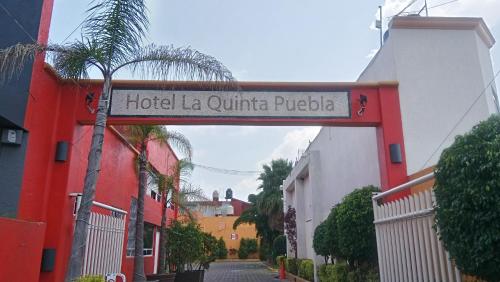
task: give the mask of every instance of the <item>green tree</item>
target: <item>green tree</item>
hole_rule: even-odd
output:
[[[463,272],[490,281],[498,281],[500,274],[500,217],[500,116],[496,115],[477,125],[468,133],[456,137],[455,142],[448,148],[443,151],[435,170],[436,222],[440,236],[458,268]]]
[[[217,258],[222,259],[226,259],[228,254],[228,251],[225,242],[221,236],[217,242]]]
[[[263,171],[258,178],[261,182],[258,189],[262,189],[261,195],[257,200],[257,206],[259,213],[268,217],[269,226],[274,230],[283,232],[284,226],[283,221],[284,217],[283,208],[283,194],[280,188],[283,182],[292,170],[292,164],[289,160],[279,159],[277,160],[272,160],[270,165],[263,165]]]
[[[176,272],[183,272],[187,270],[193,270],[193,264],[201,259],[204,253],[203,236],[199,228],[193,221],[186,224],[183,224],[178,221],[173,221],[167,230],[169,241],[167,245],[167,254],[170,269],[175,269]]]
[[[318,225],[315,229],[313,239],[313,248],[317,255],[320,255],[324,257],[325,263],[326,265],[328,262],[328,257],[332,254],[330,253],[331,249],[331,248],[329,244],[328,233],[328,226],[326,221],[324,221]]]
[[[282,193],[280,187],[284,179],[286,179],[292,168],[292,163],[282,158],[277,160],[272,160],[270,164],[263,165],[263,171],[258,178],[261,182],[258,187],[260,191],[258,195],[250,194],[248,200],[252,206],[243,212],[233,225],[234,230],[239,225],[243,223],[248,223],[255,224],[257,235],[262,238],[261,245],[261,250],[268,250],[267,258],[272,258],[272,248],[274,239],[278,236],[283,234],[283,217],[284,219]]]
[[[137,217],[136,222],[135,245],[134,268],[134,281],[145,281],[143,249],[144,215],[144,199],[148,182],[148,175],[150,175],[150,169],[148,168],[147,149],[149,142],[153,142],[169,144],[176,147],[182,152],[188,155],[189,160],[192,154],[192,149],[191,145],[185,136],[174,131],[167,131],[165,127],[156,125],[135,125],[126,127],[126,133],[127,139],[139,149],[138,164],[139,184],[137,202]]]
[[[378,188],[371,186],[367,186],[356,190],[345,196],[343,200],[335,209],[335,214],[340,255],[348,260],[350,265],[355,267],[359,265],[366,264],[372,265],[376,263],[377,254],[375,229],[373,222],[374,217],[373,213],[372,198],[372,193],[378,191]]]
[[[337,221],[336,217],[337,211],[337,206],[334,206],[331,210],[329,215],[325,221],[326,226],[327,234],[326,233],[327,244],[329,248],[329,253],[331,257],[332,263],[334,263],[334,259],[340,257],[339,244],[337,231],[338,233]]]
[[[187,202],[191,200],[205,200],[206,198],[202,190],[194,187],[187,182],[193,168],[193,164],[186,158],[178,161],[174,166],[170,168],[168,175],[158,174],[159,184],[159,191],[162,197],[162,215],[160,231],[160,248],[158,272],[161,274],[166,272],[166,245],[168,240],[166,231],[167,219],[167,207],[170,205],[176,209],[181,211],[190,218],[192,218]],[[178,184],[180,187],[176,188]]]
[[[149,78],[166,80],[179,78],[184,79],[212,81],[233,81],[231,73],[216,59],[189,48],[175,48],[171,46],[141,45],[149,26],[147,9],[143,0],[95,0],[87,12],[88,16],[82,24],[81,40],[62,45],[53,44],[47,45],[35,42],[31,44],[19,44],[0,50],[0,80],[11,79],[22,70],[26,63],[39,54],[48,54],[52,59],[54,68],[61,77],[76,80],[87,78],[89,69],[97,69],[104,78],[102,92],[99,97],[84,183],[81,204],[77,215],[70,260],[66,280],[73,280],[82,274],[83,257],[87,239],[87,224],[89,220],[91,207],[95,196],[95,189],[99,173],[110,97],[113,81],[113,76],[117,71],[127,68],[134,74],[139,74]]]

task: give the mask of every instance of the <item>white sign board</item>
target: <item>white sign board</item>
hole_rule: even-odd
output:
[[[114,89],[112,93],[110,112],[110,116],[163,117],[224,117],[277,118],[350,118],[350,92],[346,91],[327,92],[263,91],[186,91],[154,90]]]

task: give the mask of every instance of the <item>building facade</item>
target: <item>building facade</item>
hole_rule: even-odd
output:
[[[442,151],[453,142],[455,136],[470,130],[473,125],[499,112],[499,104],[490,54],[490,50],[495,41],[482,19],[474,18],[439,18],[410,16],[394,18],[389,25],[383,46],[358,78],[358,82],[399,81],[399,96],[407,166],[409,180],[430,172],[437,162]],[[327,216],[331,208],[342,200],[344,196],[355,189],[367,185],[382,186],[376,145],[377,131],[371,128],[323,128],[297,163],[283,185],[284,207],[293,206],[297,212],[298,257],[315,259],[315,263],[321,263],[323,258],[315,255],[312,245],[314,230]]]
[[[60,79],[44,61],[44,57],[40,55],[30,62],[21,74],[0,87],[0,129],[3,134],[14,137],[15,142],[1,142],[0,147],[0,281],[64,281],[71,248],[76,210],[82,189],[93,126],[79,122],[76,117],[77,107],[91,93],[101,92],[102,81],[89,81],[78,84]],[[108,126],[105,131],[101,169],[97,185],[89,232],[84,270],[88,274],[113,271],[125,274],[129,281],[133,278],[133,237],[138,186],[138,177],[134,167],[138,151],[126,139],[118,127]],[[13,13],[4,15],[5,9],[0,12],[0,21],[5,28],[0,35],[0,47],[4,48],[17,43],[28,43],[36,39],[42,43],[47,43],[53,0],[36,0],[29,3],[21,1],[3,1],[4,8]],[[145,273],[155,273],[157,265],[158,232],[162,215],[162,204],[154,187],[150,187],[145,202]],[[166,175],[177,161],[177,157],[169,146],[151,142],[148,145],[148,159],[153,169]],[[173,209],[167,209],[168,218],[175,218],[177,212]],[[21,31],[11,15],[26,29]],[[88,107],[95,107],[95,102]]]

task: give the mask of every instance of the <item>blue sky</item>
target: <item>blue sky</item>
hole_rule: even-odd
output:
[[[353,0],[349,1],[315,0],[311,1],[285,0],[255,0],[251,1],[235,0],[148,0],[152,26],[146,42],[179,46],[189,46],[217,58],[225,64],[239,81],[354,81],[370,60],[370,56],[379,46],[379,32],[371,28],[379,5],[384,4],[384,18],[395,14],[410,2],[409,0]],[[295,160],[299,151],[304,149],[319,131],[319,127],[260,127],[206,126],[202,127],[186,126],[180,127],[176,126],[172,128],[186,135],[194,146],[194,162],[220,168],[258,171],[262,164],[279,157]],[[430,16],[467,16],[484,17],[494,36],[500,40],[500,0],[459,0],[444,6],[430,9]],[[69,36],[82,20],[90,0],[55,0],[55,4],[49,41],[54,43],[68,42],[79,36],[79,30]],[[222,191],[230,187],[238,198],[246,200],[248,193],[255,193],[258,183],[255,175],[240,176],[219,174],[198,168],[193,173],[191,181],[205,190],[208,196],[215,189]],[[496,46],[492,51],[495,72],[500,68],[500,47]],[[428,0],[429,8],[451,0]],[[419,0],[409,11],[417,10],[424,0]]]

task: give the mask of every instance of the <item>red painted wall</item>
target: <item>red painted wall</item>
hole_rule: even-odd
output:
[[[0,218],[0,281],[18,282],[31,281],[38,281],[40,270],[41,253],[40,251],[43,245],[45,224],[37,222],[28,222],[19,220],[4,218]]]
[[[29,103],[25,123],[30,135],[27,151],[26,166],[21,197],[19,217],[26,220],[46,222],[46,227],[43,248],[56,248],[55,271],[40,273],[40,281],[59,281],[63,280],[71,246],[74,219],[72,214],[74,201],[68,194],[82,191],[89,147],[92,131],[92,126],[78,125],[76,118],[76,107],[89,91],[99,92],[100,85],[86,86],[82,87],[64,83],[56,78],[49,69],[38,68],[32,83],[31,99]],[[129,212],[131,197],[137,197],[137,177],[134,167],[135,150],[127,144],[116,130],[107,128],[105,137],[100,176],[98,180],[95,200],[124,210]],[[167,172],[177,159],[170,146],[151,143],[148,148],[152,164],[159,172]],[[145,208],[145,221],[160,226],[161,214],[161,204],[147,197]],[[70,144],[67,162],[54,162],[57,141],[65,141]],[[133,258],[126,258],[124,251],[122,271],[131,278],[133,267]],[[145,273],[152,273],[154,265],[153,257],[145,257]],[[174,216],[173,211],[169,212],[169,219]],[[42,248],[33,253],[41,254]],[[33,264],[40,265],[40,261]]]

